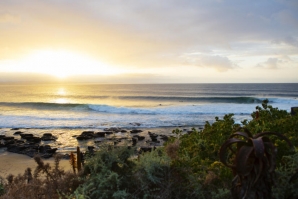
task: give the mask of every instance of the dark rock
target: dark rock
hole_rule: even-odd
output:
[[[13,134],[16,135],[23,134],[23,132],[21,131],[17,131]]]
[[[37,143],[41,142],[41,138],[37,137],[27,137],[29,138],[24,138],[29,142]]]
[[[93,136],[91,136],[79,135],[79,137],[78,135],[76,139],[79,140],[84,140],[93,139]]]
[[[3,137],[7,137],[4,135],[0,135],[0,139],[5,138]]]
[[[132,142],[133,147],[134,146],[137,144],[138,139],[134,137],[132,139],[133,144]]]
[[[116,132],[120,132],[121,130],[121,128],[113,127],[109,128],[105,128],[104,131],[109,131]]]
[[[14,140],[14,137],[3,137],[2,139],[6,141],[10,140]]]
[[[50,133],[44,133],[43,136],[54,136]]]
[[[98,132],[96,133],[95,133],[94,137],[105,137],[105,134],[107,133],[103,132]]]
[[[57,148],[50,148],[52,149],[48,149],[47,148],[46,153],[52,153],[52,154],[56,152],[57,150]]]
[[[54,141],[58,138],[54,136],[50,133],[44,133],[42,137],[41,136],[41,140],[46,141]]]
[[[107,134],[113,134],[115,132],[109,131],[104,132]]]
[[[134,135],[133,137],[137,138],[139,141],[142,140],[146,139],[145,138],[145,136]]]
[[[94,134],[94,131],[84,131],[80,134],[83,136],[92,136],[93,138]]]
[[[129,132],[134,133],[138,133],[142,132],[142,130],[134,129]]]
[[[10,130],[19,130],[19,128],[13,128]]]
[[[78,141],[79,140],[84,140],[93,139],[95,136],[94,131],[84,131],[81,133],[82,134],[76,137]]]
[[[30,148],[29,148],[25,150],[24,150],[22,154],[24,154],[30,157],[33,157],[39,153],[34,149]]]
[[[22,139],[26,139],[30,137],[33,137],[33,134],[28,134],[22,133],[24,134],[18,134],[20,135]]]
[[[150,137],[153,142],[156,142],[157,140],[158,135],[154,133],[148,132]]]
[[[15,140],[8,140],[4,142],[4,146],[7,146],[11,144],[15,144]]]
[[[124,133],[128,132],[126,131],[128,130],[122,130],[119,132]]]
[[[50,145],[42,145],[38,147],[39,154],[40,153],[46,153],[48,149],[49,151],[51,149]]]

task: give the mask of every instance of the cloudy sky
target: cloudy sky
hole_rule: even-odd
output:
[[[170,0],[85,0],[0,0],[0,82],[10,81],[31,80],[41,81],[51,77],[60,81],[80,81],[106,83],[170,83],[267,82],[298,82],[298,0],[292,0]]]

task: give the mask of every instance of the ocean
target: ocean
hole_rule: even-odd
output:
[[[11,134],[10,128],[19,128],[37,134],[51,132],[61,137],[61,151],[76,143],[76,139],[69,141],[69,137],[82,131],[90,129],[99,130],[111,127],[118,127],[126,129],[139,128],[139,129],[189,127],[203,126],[206,121],[213,122],[216,116],[220,117],[233,112],[235,121],[239,123],[245,119],[251,119],[250,114],[254,111],[256,106],[260,105],[264,99],[268,99],[271,106],[290,111],[291,107],[298,106],[298,84],[138,84],[64,84],[26,84],[22,85],[12,84],[0,84],[0,134]]]

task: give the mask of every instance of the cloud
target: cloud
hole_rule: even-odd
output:
[[[258,64],[257,67],[269,69],[276,69],[280,68],[280,64],[284,63],[283,62],[283,61],[277,58],[268,58],[267,61]]]
[[[215,69],[220,72],[224,72],[235,68],[238,67],[237,64],[234,63],[227,57],[216,55],[205,55],[191,54],[189,55],[185,55],[182,57],[184,61],[188,64],[206,68],[211,68]]]
[[[298,9],[296,0],[281,0],[271,1],[245,0],[241,1],[235,0],[226,1],[210,0],[187,0],[183,1],[175,0],[163,0],[141,1],[129,0],[125,1],[119,0],[102,1],[92,0],[85,1],[75,0],[35,0],[29,1],[13,0],[11,1],[0,1],[0,59],[4,60],[18,56],[26,56],[33,50],[46,48],[55,49],[71,50],[79,53],[84,52],[108,64],[132,69],[137,68],[152,68],[157,69],[181,66],[181,60],[187,65],[194,65],[204,68],[213,68],[220,72],[227,71],[247,65],[253,66],[261,60],[260,56],[271,58],[259,65],[266,68],[277,68],[281,66],[279,55],[285,55],[297,63],[293,57],[298,56],[297,45],[298,25]],[[197,56],[189,55],[194,52],[198,52]],[[250,60],[258,60],[251,64]],[[244,60],[240,63],[234,60]]]

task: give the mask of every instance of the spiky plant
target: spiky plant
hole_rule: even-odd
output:
[[[249,131],[244,132],[237,132],[231,135],[229,139],[221,146],[220,153],[220,161],[226,166],[232,169],[235,177],[232,182],[232,187],[231,192],[233,198],[250,199],[259,199],[272,198],[272,187],[274,183],[274,173],[276,165],[276,158],[277,150],[275,146],[268,136],[270,135],[274,135],[284,140],[292,147],[293,147],[288,138],[276,132],[265,132],[259,133],[253,136]]]

